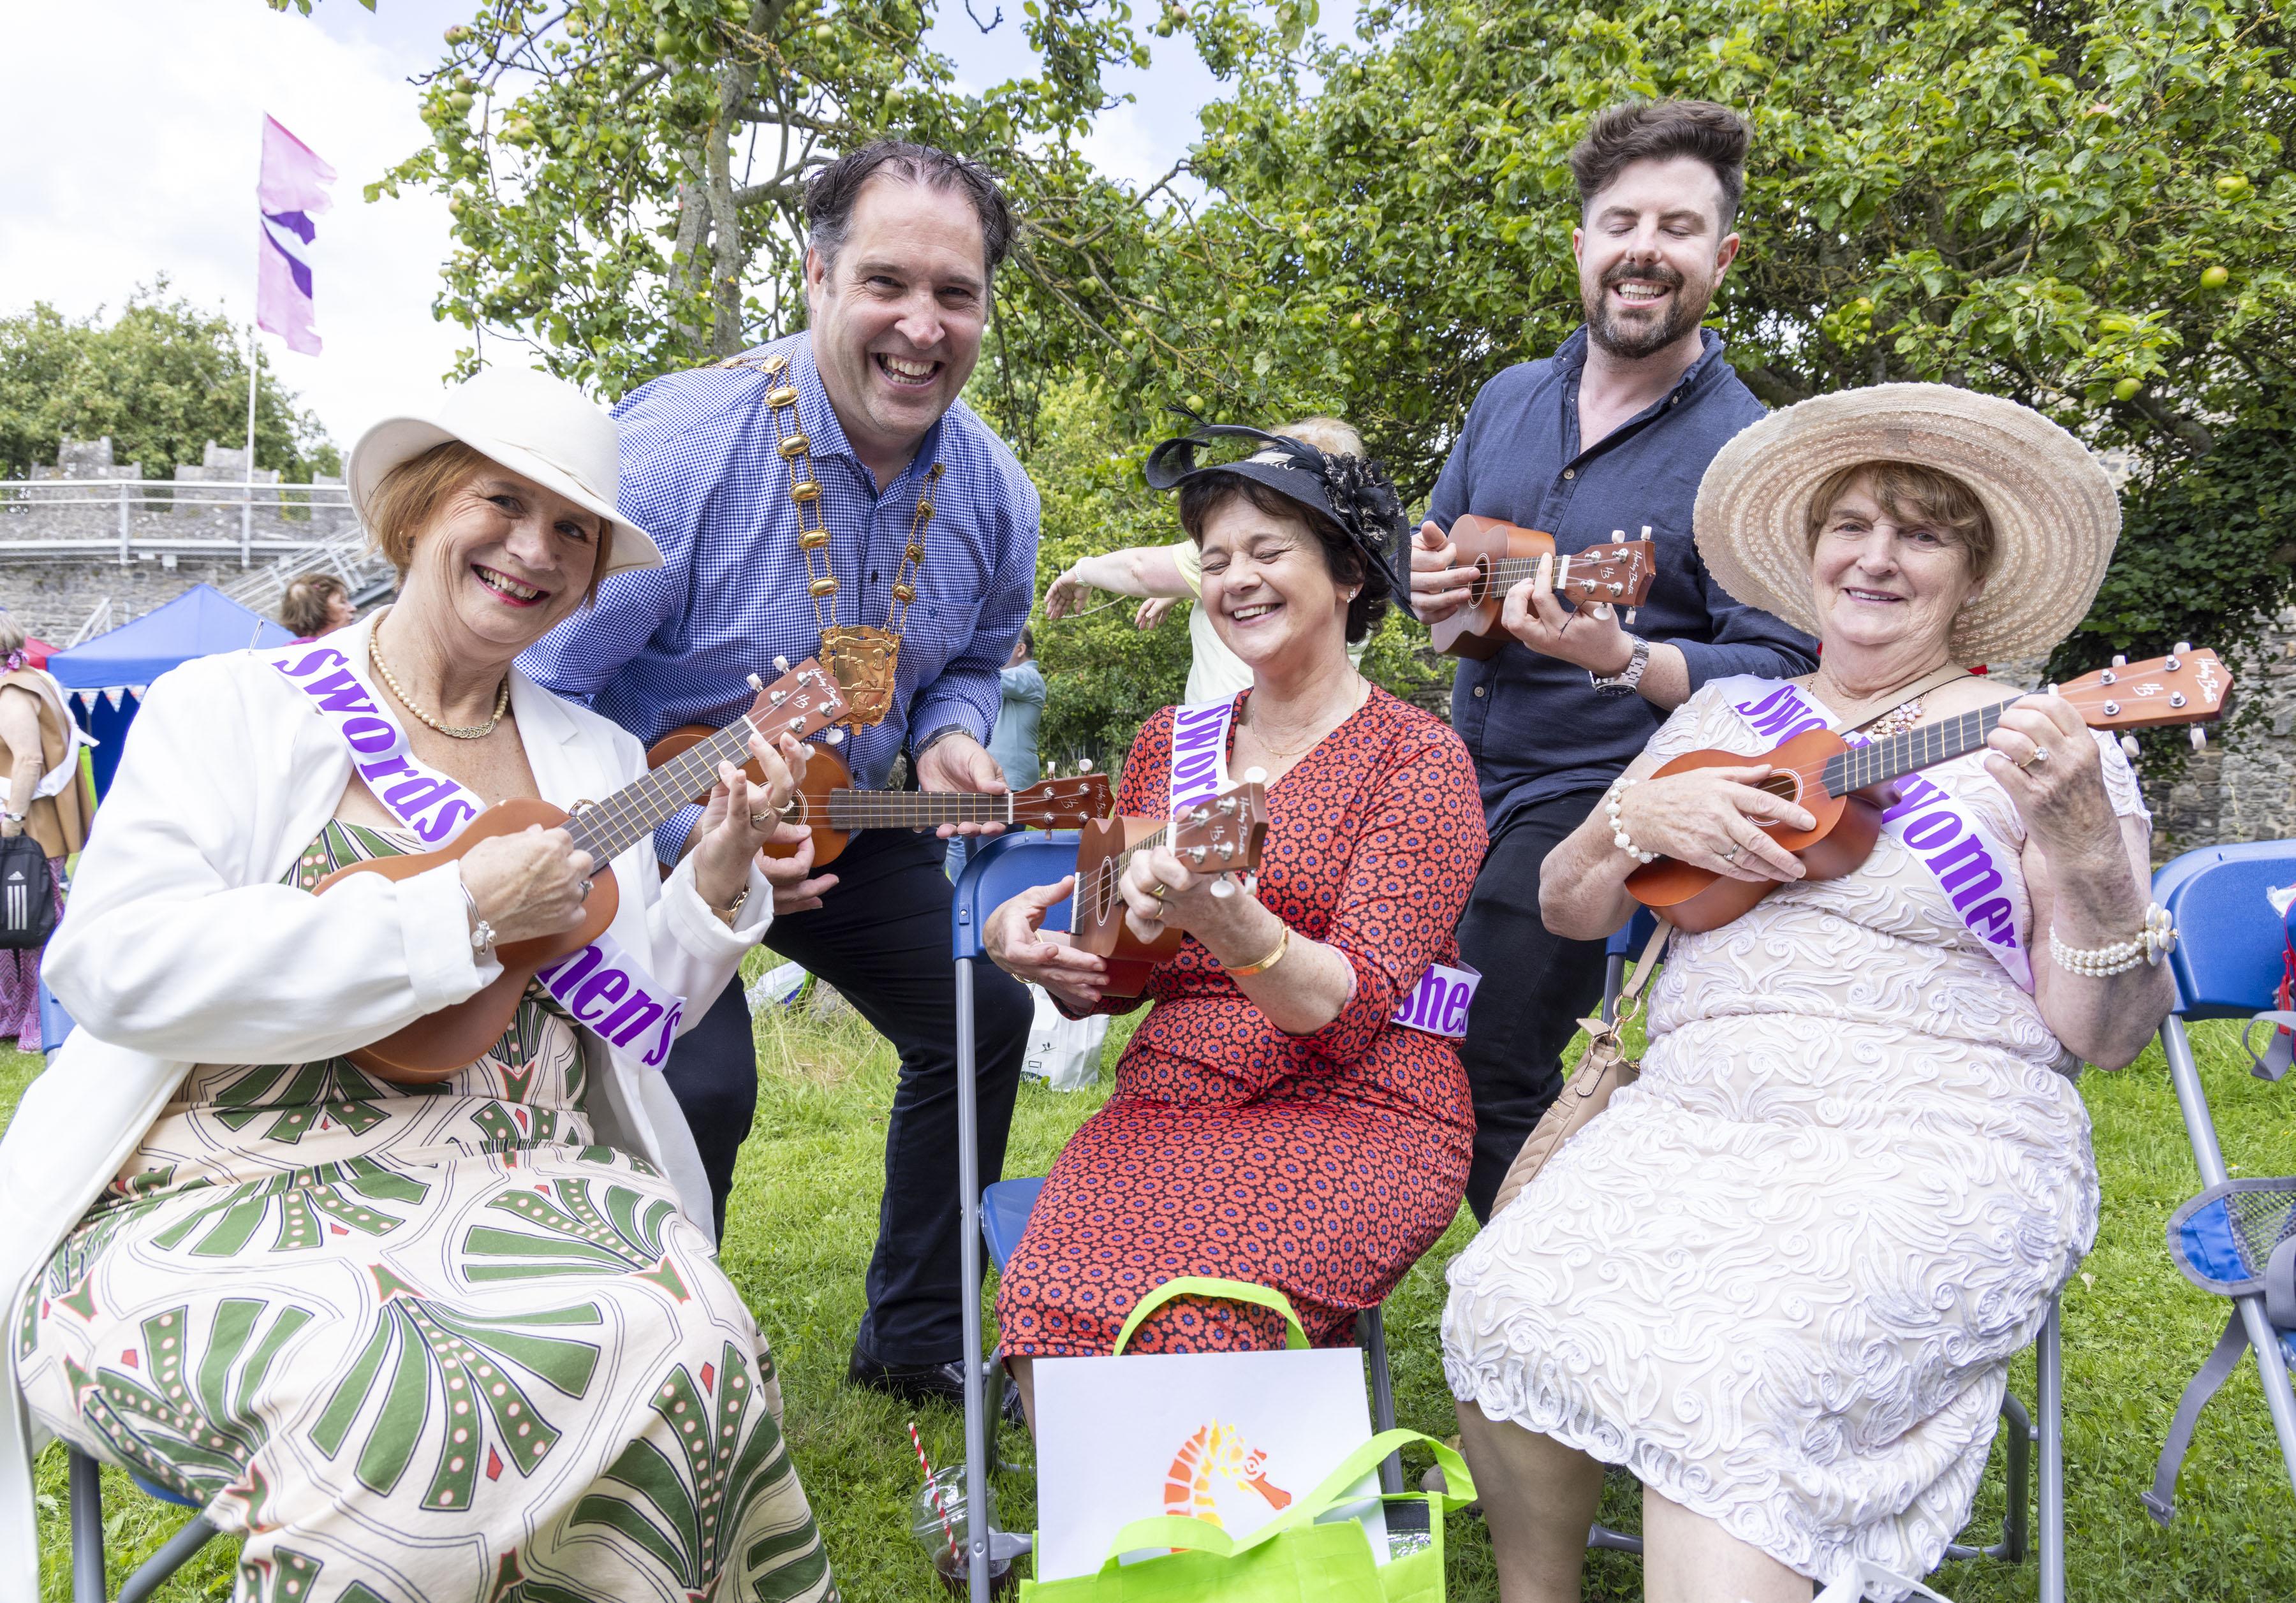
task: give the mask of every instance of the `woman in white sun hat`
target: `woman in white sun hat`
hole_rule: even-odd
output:
[[[487,838],[456,862],[398,880],[366,873],[315,897],[316,881],[347,863],[427,849],[497,798],[603,799],[645,771],[627,733],[527,682],[512,660],[619,570],[660,563],[652,541],[618,512],[615,425],[573,387],[534,372],[494,370],[450,392],[431,414],[380,422],[355,447],[348,478],[363,521],[402,576],[392,608],[324,642],[203,658],[166,675],[147,696],[49,958],[49,982],[80,1026],[24,1099],[0,1150],[10,1383],[0,1430],[0,1595],[36,1592],[29,1448],[50,1434],[199,1502],[217,1526],[246,1532],[240,1596],[503,1596],[521,1582],[560,1597],[824,1598],[833,1590],[816,1529],[782,1443],[775,1373],[748,1311],[711,1254],[709,1197],[687,1128],[655,1067],[678,1020],[698,1018],[767,925],[772,898],[753,859],[804,758],[754,740],[766,786],[723,766],[697,849],[663,882],[645,836],[613,862],[620,906],[588,972],[608,982],[561,997],[532,982],[501,1040],[441,1081],[406,1085],[362,1070],[343,1055],[482,990],[504,973],[494,946],[575,928],[598,865],[560,829]]]
[[[1811,1583],[1857,1575],[1885,1603],[1932,1567],[1967,1517],[1994,1434],[2007,1368],[2093,1240],[2098,1194],[2086,1116],[2071,1079],[2083,1060],[2120,1067],[2142,1051],[2171,1001],[2167,969],[2148,963],[2149,820],[2126,759],[2054,695],[2024,699],[1975,751],[1909,777],[1868,861],[1849,876],[1816,883],[1758,824],[1812,825],[1802,808],[1756,789],[1758,765],[1649,778],[1663,761],[1697,748],[1765,753],[1803,728],[1865,726],[1871,736],[1936,723],[2014,693],[1968,667],[2049,651],[2086,612],[2120,528],[2113,487],[2079,442],[2030,409],[1951,387],[1896,384],[1815,398],[1752,425],[1715,457],[1695,503],[1698,552],[1728,593],[1823,639],[1820,671],[1807,679],[1711,681],[1673,715],[1587,822],[1546,860],[1542,913],[1558,933],[1591,939],[1627,922],[1626,875],[1650,852],[1781,887],[1731,924],[1674,938],[1652,997],[1644,1074],[1510,1198],[1450,1271],[1444,1356],[1509,1603],[1574,1599],[1604,1463],[1624,1464],[1644,1482],[1648,1597],[1808,1603]]]

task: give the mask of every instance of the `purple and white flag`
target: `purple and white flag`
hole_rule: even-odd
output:
[[[332,206],[325,187],[337,178],[336,171],[273,118],[266,116],[258,194],[261,230],[257,299],[258,327],[283,337],[289,348],[305,355],[320,355],[323,344],[315,329],[313,281],[308,250],[316,233],[311,217]]]

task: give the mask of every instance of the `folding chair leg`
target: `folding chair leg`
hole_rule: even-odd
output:
[[[134,1573],[120,1591],[115,1603],[144,1603],[218,1533],[203,1516],[194,1516]]]
[[[2267,1317],[2263,1296],[2254,1295],[2235,1298],[2258,1370],[2292,1486],[2296,1486],[2296,1388],[2292,1388],[2290,1374],[2275,1329]]]
[[[1394,1397],[1383,1329],[1382,1308],[1375,1307],[1358,1313],[1357,1337],[1368,1358],[1373,1395],[1374,1433],[1383,1433],[1395,1427]],[[1379,1472],[1383,1493],[1398,1496],[1405,1490],[1400,1456],[1398,1452],[1383,1460]]]
[[[979,1165],[974,995],[971,960],[955,961],[961,1208],[961,1266],[966,1509],[971,1603],[989,1603],[989,1522],[986,1516],[988,1456],[980,1300],[982,1279]]]
[[[2038,1408],[2039,1432],[2039,1603],[2064,1603],[2066,1593],[2064,1533],[2064,1480],[2062,1453],[2062,1384],[2061,1337],[2061,1302],[2053,1296],[2044,1321],[2037,1353]]]
[[[70,1528],[74,1603],[106,1603],[106,1573],[101,1469],[96,1460],[75,1448],[68,1448],[68,1487],[70,1504]]]

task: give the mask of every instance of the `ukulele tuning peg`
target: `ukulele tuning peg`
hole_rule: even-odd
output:
[[[1246,770],[1243,777],[1246,783],[1257,785],[1266,783],[1267,774],[1265,768],[1256,765]]]
[[[2127,666],[2127,657],[2122,654],[2117,654],[2112,657],[2110,666],[2115,668],[2120,668]]]
[[[773,665],[777,674],[785,674],[789,671],[791,664],[785,655],[777,655],[773,659]]]
[[[1258,880],[1256,871],[1246,873],[1242,887],[1245,895],[1257,895]]]
[[[1652,537],[1652,526],[1644,525],[1641,527],[1641,539],[1647,541]]]
[[[2133,762],[2141,755],[2138,743],[2133,735],[2124,734],[2120,738],[2120,745],[2125,756]]]
[[[1624,623],[1630,627],[1635,622],[1638,609],[1629,608],[1624,615]]]
[[[1090,773],[1094,766],[1093,759],[1086,757],[1079,760],[1078,764],[1078,773]]]
[[[841,744],[846,737],[842,728],[832,726],[824,736],[824,743],[832,747]]]
[[[2206,745],[2206,731],[2202,725],[2195,724],[2190,728],[2190,736],[2193,750],[2197,753],[2202,751]]]
[[[764,691],[765,687],[758,675],[752,673],[746,676],[746,682],[753,690],[760,693]]]
[[[2181,656],[2189,654],[2193,649],[2189,642],[2180,641],[2174,643],[2171,650],[2174,655]]]
[[[1228,899],[1236,895],[1235,887],[1228,876],[1225,872],[1215,879],[1210,887],[1210,893],[1215,899]]]

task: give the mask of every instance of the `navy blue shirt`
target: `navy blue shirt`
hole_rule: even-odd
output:
[[[1703,353],[1666,397],[1582,452],[1578,403],[1588,335],[1582,326],[1549,358],[1506,368],[1480,390],[1436,486],[1427,516],[1444,529],[1468,512],[1553,534],[1560,554],[1640,536],[1645,524],[1657,548],[1657,578],[1630,631],[1683,650],[1693,691],[1709,679],[1742,674],[1783,679],[1811,671],[1816,642],[1765,612],[1741,604],[1718,588],[1694,550],[1692,513],[1701,478],[1721,446],[1766,412],[1723,358],[1723,340],[1702,330]],[[1641,695],[1598,696],[1585,669],[1509,641],[1488,661],[1462,660],[1452,693],[1453,723],[1475,762],[1492,838],[1518,809],[1555,796],[1604,788],[1642,749],[1667,716]]]

